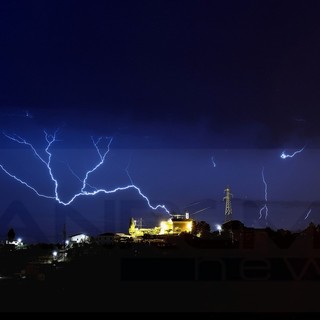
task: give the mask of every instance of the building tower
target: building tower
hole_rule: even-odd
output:
[[[226,201],[225,210],[225,222],[231,221],[232,219],[232,212],[231,201],[231,197],[233,196],[230,191],[231,191],[229,186],[227,186],[227,187],[224,191],[226,195],[224,195],[226,196],[222,199]]]

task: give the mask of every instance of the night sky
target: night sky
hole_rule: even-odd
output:
[[[80,196],[66,207],[55,200],[37,196],[35,192],[8,175],[4,170],[24,181],[44,195],[55,197],[55,185],[45,164],[35,156],[29,145],[19,143],[7,137],[22,138],[31,143],[42,159],[48,162],[47,143],[44,131],[52,135],[56,132],[56,141],[50,146],[52,174],[58,183],[57,191],[60,201],[67,202],[81,190],[86,172],[96,166],[107,149],[111,138],[110,150],[101,166],[88,177],[86,190],[91,193],[95,188],[109,190],[134,183],[154,206],[164,204],[170,212],[183,213],[188,210],[194,219],[207,221],[212,227],[224,221],[224,190],[229,184],[234,197],[232,201],[233,217],[250,226],[301,230],[311,222],[320,223],[320,131],[319,127],[320,83],[320,1],[249,1],[245,0],[215,1],[26,1],[2,0],[0,5],[0,236],[4,239],[10,226],[26,241],[61,241],[64,222],[69,235],[83,231],[91,235],[111,231],[127,232],[130,217],[141,218],[144,226],[151,227],[170,216],[162,209],[152,210],[135,189],[91,196]],[[281,159],[283,150],[287,155],[301,150],[292,158]],[[266,203],[269,213],[259,211]],[[94,143],[102,136],[96,150]]]

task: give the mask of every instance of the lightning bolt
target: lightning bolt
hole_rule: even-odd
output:
[[[99,162],[91,169],[86,172],[84,178],[82,179],[72,171],[69,165],[69,168],[76,178],[81,181],[82,185],[80,192],[73,195],[69,201],[62,201],[58,192],[59,184],[52,171],[51,162],[52,154],[50,150],[52,146],[57,140],[58,129],[52,134],[48,134],[45,130],[44,133],[47,144],[45,148],[46,157],[41,157],[33,145],[21,137],[15,134],[10,135],[3,132],[6,137],[14,142],[28,146],[32,150],[34,154],[46,167],[54,186],[54,195],[48,195],[40,193],[32,186],[18,177],[11,173],[0,163],[0,167],[6,174],[27,187],[37,194],[40,197],[56,200],[60,205],[68,206],[80,196],[94,196],[99,193],[111,194],[120,191],[131,189],[135,189],[139,194],[147,203],[152,210],[163,209],[166,213],[170,214],[168,209],[163,205],[152,206],[147,196],[142,193],[141,189],[132,183],[126,186],[114,188],[110,190],[102,189],[98,189],[90,185],[87,181],[92,173],[104,164],[105,159],[110,150],[110,146],[113,138],[107,137],[105,138],[107,142],[107,149],[104,153],[100,151],[99,144],[103,138],[101,137],[95,140],[92,136],[91,139],[99,157]],[[92,191],[87,191],[87,186],[94,190]]]
[[[69,163],[66,163],[66,164],[68,167],[71,173],[82,183],[83,183],[83,179],[82,181],[81,179],[74,171],[70,166]],[[86,182],[86,185],[93,189],[93,190],[97,190],[97,188],[93,186]]]
[[[212,155],[211,160],[211,161],[214,167],[216,167],[216,164],[214,160],[214,157]]]
[[[290,158],[294,157],[295,155],[303,151],[306,146],[306,144],[304,147],[299,150],[296,151],[292,154],[286,154],[285,151],[282,152],[280,156],[280,158],[285,159],[289,157]]]
[[[310,209],[307,213],[304,219],[305,221],[307,219],[312,210],[312,208],[310,208]]]
[[[265,188],[265,202],[264,206],[260,209],[259,214],[259,219],[263,218],[262,217],[262,213],[264,209],[265,211],[265,218],[266,220],[268,215],[267,198],[267,184],[265,180],[264,171],[264,167],[262,167],[262,171],[261,172],[262,176],[262,180],[264,184]]]

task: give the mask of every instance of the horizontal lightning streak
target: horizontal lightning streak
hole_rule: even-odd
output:
[[[306,144],[304,147],[296,151],[292,154],[286,154],[285,151],[282,152],[280,156],[280,158],[285,159],[289,157],[290,158],[294,157],[295,155],[303,151],[306,146]]]
[[[204,208],[197,211],[189,215],[194,215],[208,209],[212,207],[210,206],[205,208]]]

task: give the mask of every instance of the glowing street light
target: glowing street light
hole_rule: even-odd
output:
[[[218,224],[217,223],[216,228],[219,232],[219,236],[220,234],[221,236],[222,226]]]

